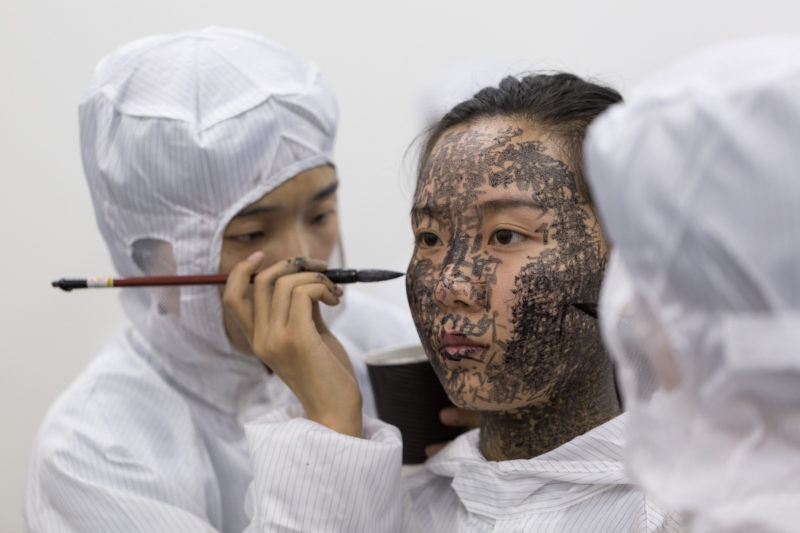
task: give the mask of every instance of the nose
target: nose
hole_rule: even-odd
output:
[[[281,255],[284,257],[309,257],[311,250],[310,239],[302,226],[299,224],[286,229],[282,237],[282,245],[283,249]]]
[[[487,288],[486,283],[475,279],[471,276],[471,272],[465,270],[464,266],[451,263],[443,267],[434,289],[434,297],[438,305],[444,309],[462,308],[464,310],[479,310],[487,307]]]

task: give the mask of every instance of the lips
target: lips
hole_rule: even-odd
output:
[[[439,336],[439,350],[444,359],[452,361],[460,361],[464,359],[482,361],[481,357],[487,346],[471,339],[467,336],[455,332],[447,333],[442,332]]]

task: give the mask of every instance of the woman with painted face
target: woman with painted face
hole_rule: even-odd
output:
[[[320,425],[305,419],[297,408],[274,412],[249,425],[256,458],[265,468],[283,470],[283,482],[271,484],[261,498],[278,499],[285,514],[273,524],[305,530],[379,531],[670,531],[676,525],[629,482],[622,467],[623,423],[611,362],[603,347],[592,307],[598,295],[609,251],[583,179],[581,147],[586,127],[598,114],[621,99],[616,91],[564,74],[508,78],[455,107],[429,130],[421,155],[411,218],[416,245],[407,273],[407,291],[412,314],[428,357],[454,404],[480,412],[480,429],[464,434],[426,462],[426,469],[401,480],[399,438],[395,429],[368,418],[353,431],[361,415],[348,410],[349,403],[329,404],[327,422]],[[305,364],[296,360],[278,360],[276,366]],[[314,394],[301,380],[290,386]]]
[[[79,110],[82,157],[98,223],[120,276],[227,273],[247,258],[262,271],[255,289],[266,292],[263,282],[281,274],[281,283],[266,300],[284,307],[269,326],[287,335],[295,351],[325,352],[328,372],[361,394],[353,399],[368,413],[374,408],[361,356],[368,350],[417,340],[410,318],[349,289],[346,296],[317,271],[340,259],[337,190],[339,182],[332,155],[337,119],[336,100],[314,65],[257,36],[239,30],[212,29],[152,37],[130,43],[100,61]],[[260,529],[257,517],[271,512],[273,502],[260,498],[245,506],[248,487],[258,495],[262,481],[276,473],[260,468],[254,472],[243,424],[273,408],[297,401],[285,384],[256,357],[242,329],[252,325],[223,310],[220,289],[214,285],[128,289],[120,293],[129,323],[52,407],[38,434],[27,478],[25,516],[28,531],[133,532],[235,532]],[[253,290],[249,281],[227,286],[240,304],[251,301]],[[317,301],[339,306],[324,322]]]

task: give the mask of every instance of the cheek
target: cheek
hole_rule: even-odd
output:
[[[413,318],[419,329],[432,321],[436,308],[433,298],[434,279],[434,265],[431,260],[414,257],[411,261],[407,270],[406,277],[406,289],[408,302]]]
[[[506,290],[506,322],[509,326],[510,337],[509,352],[521,360],[534,353],[542,354],[551,352],[557,348],[561,329],[560,325],[566,313],[565,301],[568,297],[563,276],[563,272],[555,262],[557,255],[552,252],[546,252],[540,256],[530,259],[514,273],[506,276],[505,284],[510,285]]]
[[[336,237],[316,240],[309,249],[309,257],[316,259],[320,259],[326,261],[330,261],[335,247],[338,241],[338,234]]]
[[[252,254],[257,251],[263,252],[265,256],[261,264],[263,268],[282,260],[286,257],[278,243],[270,242],[266,243],[261,242],[250,244],[224,243],[221,252],[220,258],[219,273],[228,274],[241,262],[245,260]]]
[[[231,250],[229,245],[227,245],[223,240],[223,243],[220,255],[219,273],[228,274],[239,261],[238,255]]]
[[[309,237],[309,256],[316,259],[321,259],[329,262],[332,254],[339,241],[339,231],[338,218],[328,223],[325,227],[315,231],[313,229]]]
[[[513,305],[515,296],[520,291],[515,282],[525,265],[514,264],[512,265],[502,265],[498,270],[496,276],[496,280],[492,287],[491,294],[491,298],[489,302],[490,312],[495,318],[496,324],[505,326],[498,329],[499,337],[508,336],[501,333],[505,332],[510,333],[511,329],[510,325],[513,317]]]

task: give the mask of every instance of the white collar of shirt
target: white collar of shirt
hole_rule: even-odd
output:
[[[453,478],[452,487],[469,512],[497,518],[534,512],[556,511],[571,506],[613,486],[629,484],[623,464],[625,414],[623,414],[545,454],[526,460],[487,461],[478,449],[479,430],[473,430],[462,435],[425,463],[434,474]]]

